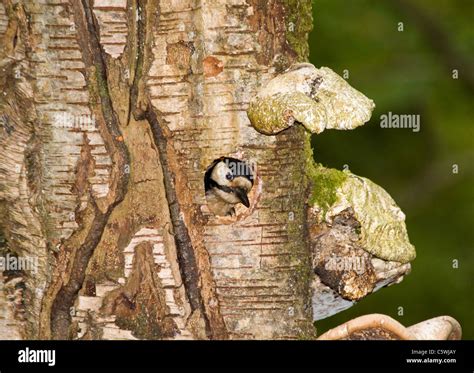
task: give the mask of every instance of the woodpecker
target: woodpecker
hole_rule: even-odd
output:
[[[234,158],[226,157],[222,157],[214,160],[205,173],[204,181],[206,198],[210,211],[216,215],[223,216],[231,216],[235,215],[235,210],[234,206],[241,203],[248,208],[250,204],[247,193],[251,190],[253,183],[253,176],[250,166],[245,162]]]

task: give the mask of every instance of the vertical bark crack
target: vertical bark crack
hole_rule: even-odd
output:
[[[174,236],[177,248],[178,259],[186,291],[192,310],[199,310],[205,318],[208,328],[208,322],[204,310],[202,299],[198,285],[199,279],[199,275],[193,248],[188,231],[182,216],[176,193],[173,173],[167,159],[167,138],[159,121],[156,114],[150,105],[144,113],[145,118],[149,123],[152,131],[154,143],[158,150],[163,171],[165,191],[169,206]]]
[[[193,312],[198,311],[204,320],[207,335],[212,335],[212,330],[206,311],[199,286],[200,277],[193,245],[178,201],[175,184],[176,178],[168,161],[168,140],[170,132],[164,121],[159,119],[148,98],[144,94],[140,86],[143,75],[145,55],[145,43],[148,36],[145,21],[148,15],[146,12],[148,1],[138,0],[136,4],[137,8],[138,18],[136,27],[137,37],[135,72],[130,97],[131,106],[130,110],[133,114],[136,120],[146,120],[150,125],[153,141],[157,149],[163,174],[165,192],[168,203],[175,242],[177,249],[177,258],[187,297]]]
[[[69,281],[62,284],[53,302],[51,312],[51,330],[53,339],[65,339],[69,337],[69,327],[71,323],[70,310],[84,281],[88,264],[100,240],[109,217],[113,210],[123,199],[126,193],[129,176],[124,169],[125,165],[129,163],[129,157],[127,148],[121,139],[121,133],[117,117],[113,108],[108,85],[105,53],[100,45],[98,24],[94,16],[91,3],[87,0],[81,0],[81,2],[71,1],[77,24],[81,16],[85,19],[85,25],[79,25],[79,29],[84,28],[86,32],[78,38],[85,48],[83,53],[87,62],[95,68],[95,78],[97,82],[102,114],[105,124],[103,130],[105,147],[115,163],[113,168],[115,175],[111,178],[113,184],[109,193],[112,198],[104,213],[99,207],[91,194],[88,202],[92,205],[94,218],[88,228],[86,238],[71,258]]]

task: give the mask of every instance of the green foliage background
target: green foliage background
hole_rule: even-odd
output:
[[[346,163],[352,172],[369,178],[386,189],[405,212],[409,236],[417,251],[417,258],[412,264],[412,273],[400,284],[385,288],[371,295],[353,307],[330,318],[316,322],[319,334],[354,317],[369,313],[385,313],[407,326],[435,316],[450,315],[456,318],[463,326],[463,339],[474,339],[474,290],[473,286],[474,264],[474,192],[473,121],[474,115],[473,96],[473,81],[467,78],[474,73],[474,2],[467,0],[384,0],[314,0],[313,5],[314,29],[310,36],[311,62],[317,66],[328,66],[342,76],[346,69],[349,73],[349,83],[375,101],[376,109],[369,123],[353,131],[327,131],[313,138],[315,158],[326,166],[341,169]],[[380,115],[390,112],[400,114],[421,114],[421,131],[416,133],[409,129],[380,129]],[[453,79],[453,69],[459,69],[459,79]],[[458,164],[459,173],[453,173],[453,164]],[[399,22],[403,22],[404,32],[398,31]],[[459,268],[453,268],[453,260],[458,260]],[[428,24],[420,20],[418,14],[428,20]]]

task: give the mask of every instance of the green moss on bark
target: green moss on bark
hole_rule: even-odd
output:
[[[285,21],[287,30],[286,37],[291,48],[296,52],[298,61],[301,62],[308,61],[309,55],[309,45],[307,41],[307,38],[313,27],[312,6],[312,0],[281,0],[286,10],[286,17]]]
[[[311,168],[309,175],[312,186],[311,194],[309,200],[309,204],[312,205],[316,204],[325,210],[326,210],[337,201],[337,196],[336,192],[337,190],[347,178],[347,176],[344,172],[334,169],[325,168],[318,164]]]
[[[318,205],[326,212],[337,200],[337,190],[347,179],[347,175],[345,172],[334,169],[326,168],[314,161],[313,149],[311,148],[310,141],[310,134],[306,134],[307,138],[305,149],[306,165],[306,173],[309,183],[310,190],[308,200],[308,206]]]

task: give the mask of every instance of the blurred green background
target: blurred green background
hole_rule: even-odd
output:
[[[412,272],[399,284],[378,291],[347,310],[327,319],[316,322],[319,334],[354,317],[369,313],[384,313],[408,326],[426,319],[446,314],[455,317],[463,326],[463,339],[474,339],[474,290],[473,286],[474,266],[474,165],[473,161],[474,75],[474,1],[452,0],[384,0],[314,0],[313,5],[314,29],[310,36],[311,62],[317,66],[328,66],[342,76],[347,69],[349,83],[375,101],[376,108],[369,123],[353,131],[328,131],[313,137],[315,159],[326,166],[341,169],[346,163],[353,173],[369,178],[386,189],[405,212],[409,236],[417,251],[417,258],[412,264]],[[421,132],[414,132],[410,129],[380,129],[380,115],[390,112],[400,114],[421,114]],[[458,70],[458,79],[453,79],[453,69]],[[458,174],[452,172],[455,163],[459,168]],[[459,268],[453,268],[453,260],[458,260]],[[398,31],[399,22],[403,22],[403,32]]]

